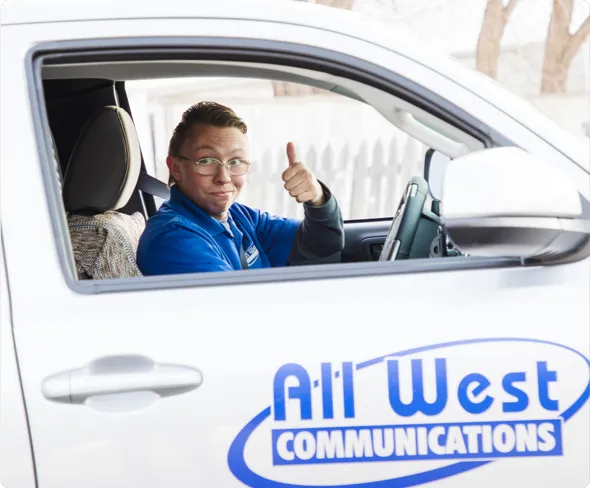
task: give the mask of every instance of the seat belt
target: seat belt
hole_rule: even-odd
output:
[[[161,181],[157,179],[142,171],[141,171],[139,176],[138,187],[142,192],[158,197],[164,200],[168,200],[170,197],[170,191],[167,185]]]
[[[248,265],[246,255],[245,253],[242,245],[240,245],[240,255],[241,265],[243,270],[248,269]]]

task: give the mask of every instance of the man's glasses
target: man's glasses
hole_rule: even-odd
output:
[[[205,176],[211,176],[216,175],[221,166],[226,166],[230,174],[236,176],[245,175],[249,170],[252,163],[243,159],[233,159],[225,163],[223,163],[217,159],[208,157],[199,159],[197,161],[186,158],[182,156],[176,156],[179,158],[191,162],[198,173]]]

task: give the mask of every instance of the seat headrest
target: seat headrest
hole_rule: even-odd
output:
[[[71,212],[91,211],[100,213],[110,210],[117,210],[127,204],[137,184],[141,167],[141,155],[138,137],[132,120],[128,113],[115,106],[106,106],[97,112],[83,127],[70,157],[64,177],[63,199],[66,211]]]

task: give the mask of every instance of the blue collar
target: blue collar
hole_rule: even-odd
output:
[[[170,189],[170,197],[168,204],[181,215],[187,218],[202,228],[213,237],[223,233],[230,235],[227,230],[220,221],[211,216],[191,200],[174,184]],[[228,222],[235,227],[229,211],[228,212]]]

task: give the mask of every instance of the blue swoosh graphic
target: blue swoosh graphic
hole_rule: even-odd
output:
[[[228,454],[228,465],[233,475],[239,480],[249,486],[260,488],[404,488],[420,485],[469,471],[495,461],[469,461],[459,462],[443,467],[410,475],[384,480],[341,485],[305,485],[286,483],[271,480],[258,475],[247,466],[244,457],[244,450],[247,441],[256,428],[270,416],[272,410],[269,406],[253,418],[238,434],[230,447]],[[385,358],[405,356],[431,350],[465,345],[487,343],[516,342],[534,343],[555,346],[572,352],[584,359],[590,370],[590,360],[581,353],[570,347],[549,341],[526,338],[485,338],[483,339],[472,339],[443,343],[411,349],[386,355],[357,364],[356,369],[360,370],[382,362]],[[560,416],[565,422],[578,412],[590,397],[590,378],[588,385],[579,398],[565,411]]]

